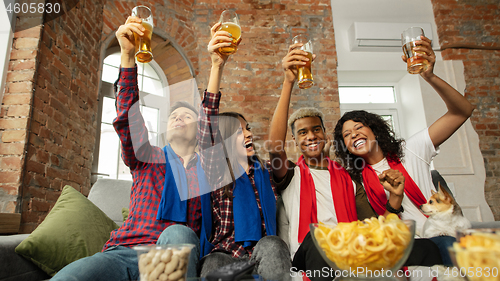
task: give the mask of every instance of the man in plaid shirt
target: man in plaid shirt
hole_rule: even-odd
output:
[[[134,179],[131,194],[129,217],[119,229],[113,231],[102,252],[76,261],[62,269],[52,280],[139,280],[137,253],[131,247],[146,244],[174,244],[187,243],[196,245],[191,254],[188,269],[188,276],[192,277],[196,276],[196,269],[200,253],[200,235],[202,231],[202,207],[200,196],[188,199],[186,219],[184,223],[157,218],[159,208],[166,179],[166,152],[159,147],[151,146],[148,140],[148,132],[138,108],[139,94],[137,83],[137,68],[134,57],[134,32],[141,34],[144,30],[138,18],[129,17],[125,25],[120,26],[116,34],[121,47],[121,68],[118,82],[119,92],[116,97],[117,117],[113,123],[121,142],[123,160],[130,169]],[[168,141],[183,167],[187,180],[188,194],[199,194],[199,173],[198,156],[195,152],[197,125],[197,113],[194,107],[186,103],[179,103],[171,108],[168,124]],[[209,203],[208,215],[211,212]]]

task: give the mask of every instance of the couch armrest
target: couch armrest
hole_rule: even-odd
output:
[[[44,280],[50,278],[49,276],[32,262],[15,253],[15,249],[23,240],[29,236],[29,234],[20,234],[16,235],[10,235],[0,236],[0,281],[23,281]]]
[[[98,179],[89,192],[88,199],[93,203],[118,225],[121,226],[123,222],[122,208],[129,208],[132,181],[109,179]]]

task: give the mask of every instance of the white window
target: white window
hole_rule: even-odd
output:
[[[99,178],[106,178],[132,180],[132,176],[128,168],[124,163],[121,157],[121,148],[119,138],[112,124],[113,121],[116,117],[115,98],[113,90],[113,83],[118,79],[120,60],[120,53],[112,53],[105,58],[103,63],[102,86],[101,94],[102,98],[102,105],[100,125],[100,133],[97,141],[99,142],[98,153],[97,169],[93,168]],[[166,132],[166,123],[160,120],[166,120],[170,106],[170,102],[168,82],[163,72],[157,63],[153,61],[149,63],[137,63],[138,69],[138,78],[140,110],[145,121],[149,134],[149,140],[152,145],[163,147],[166,143],[164,135],[159,132]]]
[[[15,28],[14,24],[16,19],[15,15],[13,11],[7,13],[6,7],[15,3],[15,0],[4,0],[5,6],[0,5],[0,106],[2,103],[9,62],[11,50],[13,39],[13,31]]]
[[[349,85],[339,86],[339,96],[341,115],[342,115],[346,112],[354,110],[363,110],[380,115],[391,125],[395,133],[401,138],[400,122],[398,112],[400,109],[400,105],[398,101],[397,87],[394,85],[371,85]]]

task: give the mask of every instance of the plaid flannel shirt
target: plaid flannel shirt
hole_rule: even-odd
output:
[[[148,132],[141,114],[138,110],[131,110],[132,106],[139,102],[139,92],[137,84],[137,67],[132,68],[120,68],[120,74],[117,83],[120,87],[119,92],[116,97],[117,118],[112,122],[121,142],[123,162],[130,168],[134,181],[132,186],[128,218],[121,227],[111,233],[110,239],[104,245],[103,250],[118,245],[129,247],[141,244],[155,244],[159,236],[166,227],[177,223],[169,221],[156,219],[158,208],[164,187],[165,175],[165,155],[162,148],[150,145],[148,138]],[[201,228],[201,204],[200,197],[188,199],[188,215],[186,225],[195,231],[199,236]],[[194,155],[186,168],[187,181],[190,192],[198,192],[198,183],[196,163],[198,157]],[[143,144],[135,152],[133,144]],[[134,126],[133,134],[129,129]]]
[[[200,153],[202,166],[211,185],[220,188],[212,193],[212,206],[213,214],[212,218],[215,225],[215,233],[211,241],[214,246],[213,251],[219,251],[229,253],[234,257],[251,256],[255,245],[244,248],[243,243],[235,242],[235,237],[233,211],[233,200],[223,196],[225,191],[221,188],[221,182],[224,176],[223,173],[224,169],[227,165],[222,149],[213,149],[213,146],[221,143],[221,136],[218,132],[218,122],[217,118],[210,118],[219,114],[220,93],[215,94],[205,91],[200,110],[198,134],[199,142],[201,148]],[[255,183],[253,167],[251,167],[248,175],[254,191],[261,216],[262,233],[264,237],[266,235],[265,226],[259,195]],[[271,178],[270,164],[265,165],[268,170]],[[276,198],[276,190],[271,180],[273,191]],[[230,192],[232,196],[232,189]]]

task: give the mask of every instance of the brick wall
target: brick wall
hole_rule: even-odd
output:
[[[4,96],[2,105],[0,109],[0,159],[0,213],[9,213],[20,212],[21,181],[24,173],[23,169],[26,156],[28,129],[33,98],[32,90],[34,86],[35,77],[36,61],[41,31],[40,26],[19,31],[15,33],[9,63]],[[25,28],[28,21],[42,22],[42,17],[19,17],[18,23],[18,29]]]
[[[64,184],[70,184],[86,195],[89,191],[92,154],[95,141],[98,88],[102,58],[98,57],[101,46],[125,20],[131,10],[139,1],[113,1],[99,2],[82,0],[69,14],[22,34],[16,34],[6,94],[0,117],[1,155],[0,212],[22,212],[22,232],[30,232],[41,222],[55,202]],[[232,110],[244,113],[251,124],[257,143],[261,145],[268,136],[269,123],[277,103],[283,78],[281,63],[293,36],[300,33],[308,33],[314,41],[314,51],[318,56],[313,65],[316,86],[306,91],[295,90],[292,99],[292,110],[305,106],[314,106],[324,111],[326,127],[331,129],[339,115],[336,70],[336,52],[330,2],[326,0],[288,0],[276,1],[252,0],[200,1],[158,1],[140,1],[140,4],[151,6],[155,19],[155,33],[165,41],[157,40],[159,62],[172,83],[192,77],[190,69],[194,72],[200,90],[206,87],[210,62],[206,49],[211,27],[217,20],[223,9],[235,9],[240,16],[243,40],[237,53],[231,57],[226,67],[222,85],[223,96],[222,111]],[[178,47],[183,54],[174,51],[173,46]],[[261,156],[268,157],[262,148]],[[167,57],[164,52],[173,52]]]
[[[16,33],[10,61],[6,94],[3,101],[0,125],[2,136],[0,147],[2,156],[0,193],[8,193],[11,197],[1,195],[0,207],[2,212],[13,212],[15,207],[22,215],[21,233],[29,233],[42,221],[59,196],[63,186],[69,184],[86,195],[90,188],[90,174],[95,138],[98,84],[100,77],[98,73],[100,66],[99,54],[102,25],[102,5],[95,1],[79,1],[77,6],[64,15],[46,23],[43,27],[39,26]],[[17,24],[23,24],[26,20],[20,17]]]
[[[250,123],[258,147],[262,147],[267,139],[270,122],[280,94],[283,77],[281,61],[286,54],[292,38],[299,33],[308,33],[313,40],[314,53],[318,56],[313,64],[313,74],[316,86],[307,90],[294,89],[291,110],[306,106],[313,106],[322,110],[325,115],[325,126],[332,129],[340,114],[339,109],[336,56],[332,14],[329,0],[284,0],[280,1],[236,0],[227,0],[218,4],[213,1],[197,1],[194,7],[194,15],[192,20],[197,34],[199,58],[198,81],[202,88],[206,87],[210,62],[206,49],[210,37],[210,28],[219,18],[223,9],[235,9],[239,16],[242,33],[242,41],[237,52],[229,58],[225,68],[221,88],[222,96],[221,111],[236,111],[242,113]],[[263,158],[269,158],[263,148],[259,152]],[[291,157],[296,158],[298,154],[290,152]],[[292,143],[290,148],[296,147]]]
[[[480,140],[480,147],[484,160],[486,171],[485,196],[488,203],[491,208],[496,220],[500,220],[500,160],[500,130],[499,125],[500,117],[499,113],[500,89],[500,2],[496,0],[432,0],[434,13],[443,55],[444,60],[460,60],[464,61],[466,86],[465,95],[476,107],[471,120]]]
[[[206,48],[210,37],[210,27],[217,21],[223,9],[235,9],[239,15],[243,34],[243,40],[237,53],[230,58],[225,69],[222,87],[223,96],[221,110],[226,111],[237,111],[243,113],[250,122],[258,144],[261,148],[268,137],[269,124],[279,97],[283,77],[281,67],[281,60],[287,52],[289,44],[293,36],[300,33],[309,33],[314,41],[315,52],[318,56],[313,67],[317,86],[306,91],[295,90],[292,107],[314,106],[320,108],[326,115],[326,126],[332,128],[339,115],[336,70],[336,54],[330,0],[294,1],[254,1],[233,0],[219,3],[212,1],[137,1],[108,1],[104,8],[104,16],[103,39],[113,33],[126,19],[133,7],[139,4],[151,7],[154,17],[155,33],[170,40],[179,47],[193,68],[200,91],[206,88],[210,63]],[[159,57],[155,55],[157,61],[164,69],[165,73],[179,68],[176,64],[183,61],[171,45],[168,55],[163,49]],[[183,77],[172,80],[167,74],[170,84],[190,78],[187,74]],[[261,156],[267,158],[265,151],[260,149]],[[297,158],[297,153],[291,153],[292,157]],[[182,67],[187,70],[187,65]]]

